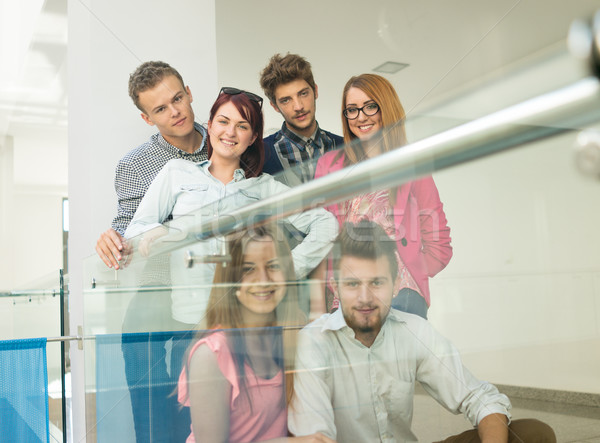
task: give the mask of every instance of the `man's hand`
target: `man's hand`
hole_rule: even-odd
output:
[[[120,234],[113,229],[109,229],[101,234],[97,242],[96,251],[98,255],[109,268],[120,269],[121,266],[119,262],[126,256],[126,258],[129,256],[126,241]],[[126,260],[123,266],[124,268],[128,261]]]
[[[478,425],[478,433],[482,443],[504,443],[508,441],[508,418],[503,414],[495,413],[484,417]]]

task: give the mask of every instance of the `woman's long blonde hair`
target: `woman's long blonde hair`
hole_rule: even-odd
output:
[[[255,228],[239,233],[233,234],[228,240],[229,252],[231,256],[231,262],[217,265],[213,284],[206,312],[206,329],[232,330],[226,333],[231,352],[234,358],[240,384],[240,390],[247,394],[245,383],[245,364],[250,364],[244,338],[244,330],[248,325],[244,324],[241,306],[236,294],[239,289],[243,274],[244,257],[247,246],[250,242],[271,239],[274,243],[276,254],[286,282],[286,293],[274,312],[272,326],[284,327],[282,340],[272,350],[275,361],[281,365],[286,374],[286,399],[288,403],[293,393],[293,380],[292,376],[295,358],[297,329],[285,327],[302,326],[306,323],[306,318],[298,304],[298,290],[290,248],[283,232],[276,223]],[[211,332],[199,331],[197,338],[205,337]]]

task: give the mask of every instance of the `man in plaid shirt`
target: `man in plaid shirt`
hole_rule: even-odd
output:
[[[260,84],[273,107],[285,120],[280,131],[264,139],[265,153],[265,163],[262,171],[273,175],[285,171],[277,176],[279,180],[290,186],[294,186],[313,179],[318,157],[328,151],[343,146],[343,141],[341,137],[321,129],[318,124],[315,116],[318,88],[314,80],[310,63],[301,56],[289,53],[283,57],[279,54],[274,55],[261,73]]]
[[[116,169],[115,188],[118,198],[118,213],[112,223],[112,227],[103,233],[97,241],[96,251],[107,266],[119,269],[121,260],[124,255],[124,233],[148,187],[157,174],[170,159],[181,158],[196,162],[207,160],[206,137],[206,129],[194,121],[194,114],[191,105],[193,99],[189,87],[184,85],[182,77],[176,70],[166,63],[158,61],[151,61],[141,64],[129,77],[129,94],[137,108],[141,111],[141,117],[149,125],[156,126],[159,131],[147,141],[125,155],[119,162]]]

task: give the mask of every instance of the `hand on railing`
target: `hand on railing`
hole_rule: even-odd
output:
[[[98,255],[109,268],[119,269],[127,266],[131,259],[131,248],[125,239],[118,232],[111,228],[101,234],[97,242],[96,251]]]

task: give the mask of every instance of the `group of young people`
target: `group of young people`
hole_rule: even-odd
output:
[[[463,367],[456,350],[425,321],[430,301],[428,279],[446,267],[452,255],[449,230],[439,195],[431,176],[394,188],[364,193],[341,203],[287,217],[285,226],[301,233],[299,242],[291,249],[282,224],[269,224],[233,234],[226,239],[210,239],[194,245],[196,255],[216,254],[219,241],[227,241],[231,262],[215,265],[204,264],[194,271],[190,287],[171,289],[171,316],[178,327],[199,330],[178,371],[178,400],[191,411],[191,430],[186,441],[219,441],[244,442],[292,439],[303,441],[417,441],[410,429],[415,381],[420,381],[437,401],[455,413],[463,412],[476,428],[446,441],[529,441],[538,434],[553,442],[552,429],[536,420],[509,420],[510,401],[491,384],[477,380]],[[347,80],[342,97],[342,138],[320,128],[315,117],[318,92],[309,64],[302,56],[276,54],[261,73],[260,83],[272,107],[285,118],[281,130],[263,139],[263,100],[258,94],[229,87],[221,89],[211,109],[206,128],[194,121],[191,92],[177,71],[164,62],[145,62],[130,76],[129,93],[145,121],[160,131],[148,141],[126,155],[118,164],[115,185],[120,205],[112,227],[100,236],[95,249],[106,265],[119,270],[129,255],[127,239],[143,235],[138,247],[146,252],[173,230],[184,231],[192,225],[185,218],[222,215],[300,184],[406,145],[405,114],[395,89],[386,78],[366,73]],[[298,332],[308,322],[301,285],[295,283],[316,272],[327,281],[330,311]],[[184,272],[181,259],[172,256],[167,274],[175,281]]]

